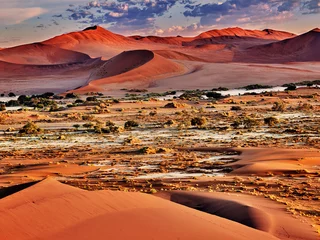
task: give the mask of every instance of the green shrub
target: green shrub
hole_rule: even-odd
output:
[[[36,124],[32,122],[28,122],[27,124],[22,127],[19,131],[19,133],[28,134],[37,134],[42,132],[42,128],[41,130]]]

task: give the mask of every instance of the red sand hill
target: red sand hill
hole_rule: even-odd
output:
[[[306,33],[293,38],[265,45],[258,46],[252,47],[241,53],[236,56],[235,61],[246,61],[274,63],[283,62],[301,62],[316,61],[320,61],[320,31],[318,28],[310,31]]]
[[[188,240],[201,239],[205,240],[214,239],[238,240],[253,239],[266,240],[279,239],[269,234],[223,218],[208,214],[150,195],[139,193],[100,191],[91,192],[71,187],[49,179],[33,185],[0,200],[0,239],[12,240],[37,239],[61,239],[76,240],[93,239],[97,240],[104,239],[122,240],[127,239],[138,239],[142,240],[151,239],[175,239]]]
[[[32,44],[23,45],[15,47],[8,48],[1,50],[0,55],[0,60],[6,62],[22,64],[35,64],[39,65],[54,64],[60,64],[78,62],[82,62],[91,58],[87,54],[72,51],[58,48],[57,47],[45,45],[41,43],[34,43]]]
[[[248,37],[264,39],[281,40],[294,37],[296,35],[288,32],[274,30],[270,29],[266,29],[262,31],[258,30],[250,30],[244,29],[237,27],[234,28],[229,28],[218,30],[216,29],[212,30],[202,33],[196,37],[194,38],[199,39],[217,37],[233,36],[242,37]]]

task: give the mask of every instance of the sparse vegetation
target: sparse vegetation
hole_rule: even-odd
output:
[[[42,129],[36,125],[36,124],[32,122],[29,122],[23,126],[19,131],[19,133],[24,134],[38,134],[42,132]]]
[[[130,129],[136,127],[140,126],[139,125],[139,123],[135,121],[131,120],[126,122],[125,121],[124,128],[126,129]]]
[[[275,111],[284,111],[286,108],[286,104],[282,101],[277,101],[279,102],[275,102],[272,107],[272,110]]]
[[[192,119],[191,120],[191,125],[193,126],[202,127],[206,125],[207,123],[207,119],[204,117],[196,117]]]

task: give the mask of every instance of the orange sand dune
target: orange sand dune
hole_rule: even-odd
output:
[[[114,56],[125,50],[134,49],[140,48],[135,41],[129,38],[127,38],[121,35],[115,34],[101,27],[92,27],[86,29],[82,31],[69,33],[58,36],[48,40],[44,41],[43,44],[48,45],[55,46],[60,48],[72,50],[82,52],[87,54],[94,58],[100,57],[109,58]]]
[[[207,39],[222,37],[244,37],[261,39],[276,40],[281,40],[289,38],[296,36],[291,33],[280,31],[270,29],[266,29],[262,31],[258,30],[247,30],[236,27],[232,28],[220,29],[221,30],[216,29],[205,32],[195,37],[186,37],[178,36],[174,37],[146,36],[147,37],[139,36],[132,36],[128,38],[146,43],[151,43],[171,45],[189,45],[188,43],[196,40]]]
[[[22,64],[31,64],[35,65],[56,64],[73,63],[82,62],[91,58],[88,55],[78,52],[62,49],[52,46],[45,45],[41,43],[32,43],[34,44],[29,44],[1,50],[0,55],[0,60],[6,62]]]
[[[175,37],[169,37],[151,36],[144,37],[140,36],[131,36],[128,38],[135,40],[146,43],[152,43],[170,45],[179,45],[181,46],[184,42],[188,42],[193,40],[195,38],[191,37],[183,37],[179,36]]]
[[[235,28],[227,28],[219,30],[217,29],[212,30],[202,33],[196,37],[194,38],[199,39],[217,37],[229,36],[244,37],[248,37],[266,39],[279,40],[283,40],[289,38],[291,38],[295,36],[295,34],[289,33],[287,32],[274,30],[270,29],[266,29],[262,31],[258,30],[250,30],[244,29],[237,27],[233,27]]]
[[[17,94],[39,94],[50,91],[56,93],[60,93],[77,88],[86,84],[92,71],[100,67],[104,62],[99,59],[90,59],[81,63],[74,63],[50,65],[34,65],[14,64],[0,61],[0,88],[2,92],[13,92]]]
[[[267,174],[271,174],[296,173],[300,171],[308,171],[312,172],[317,171],[316,167],[320,161],[320,154],[318,150],[296,149],[275,149],[261,148],[253,149],[244,149],[246,150],[236,149],[242,151],[242,153],[240,156],[240,160],[236,162],[228,165],[235,169],[231,174],[261,174],[259,175]]]
[[[66,48],[72,48],[79,44],[79,43],[92,42],[98,42],[110,45],[124,45],[131,41],[127,38],[123,36],[116,34],[113,33],[101,27],[92,27],[79,32],[74,32],[58,36],[43,42],[43,44],[52,45],[59,47]]]
[[[206,60],[183,53],[178,51],[166,50],[155,50],[153,52],[165,58],[179,60],[193,61],[206,62]]]
[[[92,73],[90,79],[95,81],[92,81],[86,86],[74,91],[82,93],[94,91],[104,91],[106,87],[110,88],[112,84],[118,85],[117,84],[126,82],[135,87],[147,87],[156,79],[178,75],[184,73],[186,70],[184,66],[163,57],[151,51],[145,50],[138,50],[132,51],[125,52],[109,60],[101,67],[97,71]]]
[[[248,49],[247,51],[241,52],[235,56],[235,61],[262,62],[274,63],[279,62],[297,62],[320,61],[320,29],[314,29],[314,30],[293,38],[265,45],[260,46],[256,46]]]
[[[159,193],[158,195],[177,203],[214,215],[219,216],[268,233],[280,239],[313,240],[318,239],[318,236],[310,224],[301,221],[295,218],[287,212],[285,206],[262,197],[243,195],[244,194],[209,193],[189,192],[173,191],[175,192]],[[252,236],[250,239],[254,239]]]
[[[65,239],[72,240],[93,239],[97,240],[102,239],[138,239],[142,240],[149,239],[215,239],[236,240],[255,239],[265,240],[278,239],[271,235],[223,218],[197,211],[187,207],[149,195],[138,193],[103,191],[90,192],[62,184],[53,180],[48,179],[35,184],[0,200],[0,239],[12,240],[37,239]]]

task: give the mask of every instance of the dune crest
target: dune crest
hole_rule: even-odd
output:
[[[234,36],[241,37],[249,37],[265,39],[280,40],[282,40],[296,36],[297,35],[288,32],[273,30],[274,29],[256,30],[250,30],[244,29],[237,27],[232,27],[234,28],[216,29],[212,30],[202,33],[196,37],[195,36],[196,39],[218,37]]]

